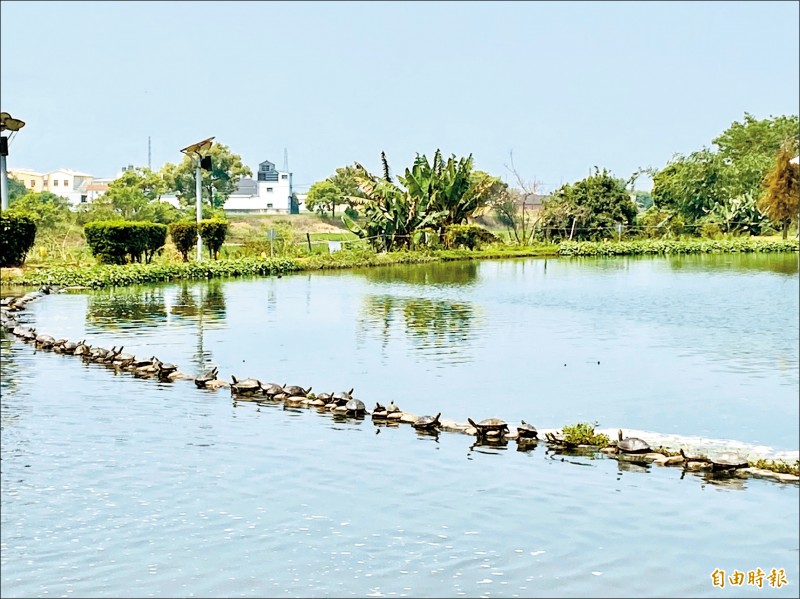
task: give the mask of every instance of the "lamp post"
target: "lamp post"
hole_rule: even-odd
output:
[[[8,210],[8,189],[7,172],[6,157],[9,153],[8,148],[10,137],[24,126],[26,122],[13,118],[8,112],[0,112],[0,133],[7,130],[12,134],[8,137],[0,134],[0,209],[4,210]]]
[[[202,262],[202,239],[200,233],[200,222],[202,218],[201,201],[201,195],[202,191],[201,180],[203,164],[205,155],[212,146],[214,137],[211,137],[186,147],[180,151],[194,159],[196,168],[195,174],[196,178],[196,208],[197,230],[197,260]]]

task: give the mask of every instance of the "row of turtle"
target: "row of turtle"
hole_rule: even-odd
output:
[[[83,340],[76,342],[39,333],[34,328],[20,323],[13,313],[23,309],[27,303],[51,293],[52,288],[42,287],[39,291],[0,300],[0,327],[26,342],[32,342],[39,349],[81,357],[86,363],[98,363],[131,372],[138,376],[150,376],[162,381],[191,380],[201,389],[218,389],[228,386],[235,400],[282,402],[287,407],[313,407],[329,411],[337,416],[361,418],[369,414],[376,423],[406,422],[421,433],[437,433],[441,430],[458,431],[475,435],[480,443],[503,443],[508,439],[516,439],[520,445],[537,442],[539,434],[535,426],[522,419],[512,432],[507,422],[499,418],[489,418],[477,422],[468,417],[468,424],[441,420],[441,412],[435,415],[416,416],[404,412],[393,402],[386,406],[376,403],[375,408],[369,411],[364,402],[353,396],[354,390],[314,394],[311,389],[296,385],[265,383],[255,378],[239,379],[232,375],[230,383],[218,378],[218,367],[211,368],[196,376],[192,376],[179,371],[176,365],[163,362],[154,356],[139,360],[133,354],[123,353],[123,346],[108,349],[89,345]],[[609,453],[651,457],[667,464],[681,464],[709,468],[713,471],[725,471],[748,467],[747,463],[740,460],[723,458],[714,460],[704,457],[688,457],[681,449],[680,456],[664,456],[655,452],[645,440],[635,437],[624,437],[620,429],[617,441],[603,451]],[[577,445],[548,430],[543,437],[549,445],[568,450],[577,449]]]

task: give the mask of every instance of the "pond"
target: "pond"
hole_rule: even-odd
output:
[[[800,514],[798,486],[755,479],[716,479],[671,468],[624,463],[596,454],[560,454],[541,444],[523,452],[516,445],[481,447],[462,434],[419,435],[409,427],[377,427],[369,420],[337,420],[314,411],[232,401],[228,391],[199,391],[190,382],[158,383],[48,352],[4,336],[2,347],[2,543],[2,596],[342,596],[432,597],[637,596],[797,596]],[[532,259],[420,265],[51,295],[29,305],[23,315],[42,332],[173,362],[190,374],[216,364],[222,376],[312,386],[315,392],[354,389],[367,406],[394,401],[409,412],[463,420],[493,417],[549,428],[585,421],[658,435],[701,437],[775,455],[798,450],[799,341],[798,255],[728,255],[656,258]],[[711,584],[713,571],[759,572],[765,572],[761,587],[728,579],[723,590]],[[786,585],[768,577],[772,570],[784,570]]]

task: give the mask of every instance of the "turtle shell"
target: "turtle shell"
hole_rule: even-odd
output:
[[[441,412],[434,417],[427,415],[419,417],[412,425],[415,429],[426,430],[437,428],[440,424],[439,419],[441,415]]]
[[[364,403],[360,400],[354,398],[350,398],[345,405],[348,412],[351,412],[356,414],[360,414],[366,412],[366,407]]]
[[[262,385],[262,390],[265,395],[274,396],[285,393],[284,388],[280,385],[272,383],[268,383],[270,384]]]
[[[468,418],[469,423],[478,430],[485,433],[490,431],[507,432],[508,430],[508,426],[506,422],[498,418],[491,418],[485,419],[478,423],[476,423],[471,419]]]
[[[520,424],[517,428],[518,436],[521,438],[532,438],[534,439],[538,437],[538,432],[536,428],[532,425],[522,420]]]
[[[218,367],[213,367],[215,368],[208,369],[195,378],[194,381],[197,387],[204,387],[207,383],[212,381],[216,379],[218,371]]]
[[[309,392],[311,391],[311,387],[305,389],[300,386],[294,385],[290,385],[283,388],[285,393],[290,396],[297,396],[306,397]]]
[[[260,392],[262,388],[260,381],[251,378],[239,381],[234,377],[232,376],[233,383],[230,390],[234,393],[249,393]]]
[[[652,451],[651,447],[642,439],[634,437],[629,437],[618,441],[617,447],[621,452],[634,454],[647,453]]]

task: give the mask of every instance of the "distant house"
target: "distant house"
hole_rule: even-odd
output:
[[[789,161],[792,164],[800,164],[800,156],[797,156]]]
[[[10,169],[8,174],[23,183],[27,189],[37,192],[47,191],[63,197],[69,200],[73,207],[89,201],[88,189],[94,179],[92,175],[71,169],[62,168],[48,173],[41,173],[28,169]]]
[[[236,191],[230,195],[223,207],[225,212],[231,214],[286,214],[298,212],[299,208],[292,196],[292,173],[277,170],[274,164],[266,160],[259,164],[255,179],[249,178],[242,178],[239,182]]]

